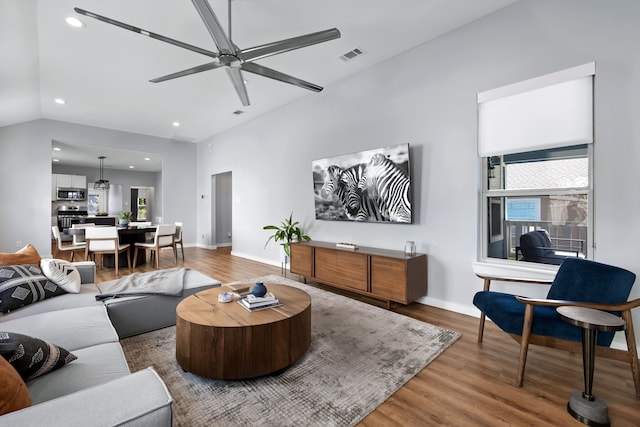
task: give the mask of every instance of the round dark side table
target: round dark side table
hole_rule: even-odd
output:
[[[610,313],[588,308],[572,306],[563,306],[556,308],[560,318],[568,323],[582,328],[583,369],[584,379],[584,391],[573,390],[570,394],[570,399],[567,405],[568,412],[579,421],[590,426],[610,426],[610,422],[607,405],[605,401],[596,397],[592,393],[596,340],[598,331],[616,332],[625,329],[625,323],[623,319]]]

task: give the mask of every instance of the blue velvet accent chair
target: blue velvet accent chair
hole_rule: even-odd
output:
[[[490,291],[490,284],[492,280],[543,284],[548,282],[541,281],[478,276],[484,279],[484,290],[475,294],[473,303],[481,312],[478,342],[482,343],[485,316],[489,317],[495,324],[521,344],[520,357],[516,381],[516,386],[522,386],[529,343],[573,351],[580,353],[582,336],[581,328],[562,321],[556,311],[559,306],[579,306],[608,311],[623,318],[626,323],[625,333],[627,344],[627,350],[611,349],[610,346],[614,336],[613,332],[598,332],[596,355],[625,361],[630,363],[635,386],[636,396],[640,398],[640,368],[631,313],[631,309],[640,306],[640,299],[627,301],[636,277],[634,273],[621,268],[579,258],[567,258],[560,266],[552,283],[546,299],[536,299]]]

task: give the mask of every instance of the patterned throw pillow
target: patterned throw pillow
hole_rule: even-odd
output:
[[[67,292],[72,293],[79,293],[81,285],[81,280],[80,273],[74,265],[68,261],[56,259],[41,259],[40,266],[43,273],[47,278],[61,287]]]
[[[0,312],[7,312],[32,303],[48,298],[64,294],[66,291],[43,275],[39,265],[27,264],[24,265],[0,266]]]
[[[48,343],[40,339],[16,333],[0,331],[0,353],[16,370],[24,380],[29,380],[60,368],[78,358],[76,356],[65,349],[54,344]]]

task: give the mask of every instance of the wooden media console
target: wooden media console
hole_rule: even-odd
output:
[[[349,249],[337,247],[335,243],[315,241],[291,243],[291,252],[290,268],[291,272],[320,283],[340,288],[387,302],[387,308],[391,307],[391,301],[408,304],[425,295],[427,291],[427,254],[406,255],[404,252],[367,247],[360,247]]]

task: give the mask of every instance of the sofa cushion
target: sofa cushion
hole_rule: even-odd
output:
[[[90,283],[82,285],[78,294],[67,293],[40,301],[36,304],[31,304],[12,311],[7,313],[0,313],[0,322],[16,319],[42,313],[73,308],[93,306],[100,306],[103,304],[95,300],[95,295],[100,294],[96,284]],[[0,323],[0,329],[2,328]]]
[[[159,295],[152,295],[123,297],[105,300],[104,302],[113,325],[121,339],[127,337],[174,325],[176,324],[176,307],[183,298],[199,291],[220,286],[222,282],[194,270],[188,269],[185,274],[182,292],[180,296]],[[101,283],[100,286],[106,285],[108,289],[114,281]]]
[[[64,260],[54,259],[41,259],[40,266],[43,273],[47,278],[61,287],[67,292],[72,293],[78,293],[81,286],[81,278],[78,269],[70,262]]]
[[[120,344],[116,342],[97,345],[73,351],[78,359],[64,368],[26,382],[34,405],[94,386],[106,383],[110,381],[130,374],[129,369]]]
[[[31,244],[27,244],[27,245],[18,251],[14,253],[0,253],[0,266],[11,265],[34,264],[39,264],[41,258],[35,247]]]
[[[0,415],[21,409],[31,406],[31,400],[28,389],[20,375],[10,363],[2,357],[0,357]]]
[[[48,279],[42,272],[39,265],[32,264],[0,266],[0,312],[6,312],[49,298],[64,294],[66,291]]]
[[[76,359],[76,356],[65,349],[41,339],[13,332],[4,331],[0,331],[0,353],[18,372],[22,378],[26,380],[33,379],[62,367]]]
[[[0,323],[0,330],[7,330],[19,333],[38,337],[46,341],[53,342],[75,353],[77,349],[105,343],[118,342],[118,336],[108,317],[105,307],[101,305],[82,307],[48,312],[7,321]]]

